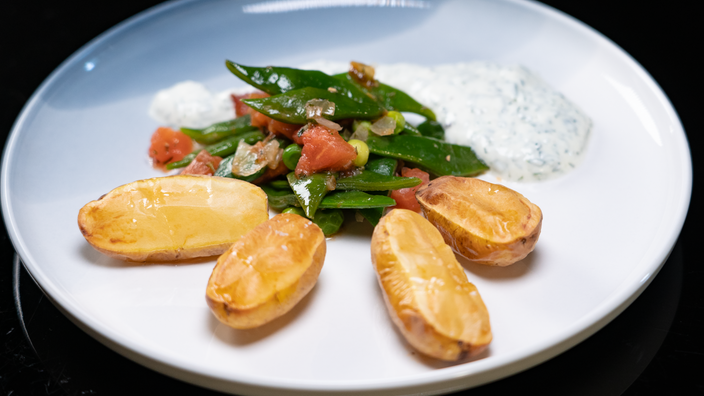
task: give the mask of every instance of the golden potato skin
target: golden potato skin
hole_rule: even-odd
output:
[[[231,246],[218,260],[207,285],[206,294],[207,303],[219,321],[237,329],[246,329],[260,326],[286,313],[298,303],[315,285],[323,265],[326,252],[326,241],[322,230],[308,219],[294,214],[280,214],[258,226]]]
[[[79,228],[86,240],[98,251],[115,258],[132,261],[167,261],[222,254],[235,241],[268,218],[267,196],[259,187],[240,180],[206,176],[178,175],[136,181],[119,187],[81,208],[78,217]]]
[[[475,355],[485,349],[492,339],[488,311],[475,286],[468,281],[464,271],[436,228],[420,215],[410,210],[394,209],[384,216],[374,230],[371,243],[372,259],[390,316],[397,327],[410,344],[422,353],[441,360],[456,361]]]
[[[417,190],[416,196],[424,216],[439,230],[447,244],[457,253],[476,263],[497,266],[507,266],[525,258],[534,248],[541,231],[543,216],[539,207],[517,192],[504,186],[476,179],[451,176],[442,176]]]

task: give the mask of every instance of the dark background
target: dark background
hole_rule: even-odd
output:
[[[702,48],[701,22],[693,6],[698,2],[674,1],[659,4],[633,1],[593,1],[553,0],[546,3],[586,23],[609,38],[631,55],[651,74],[671,100],[683,123],[693,155],[695,181],[689,214],[678,243],[663,269],[643,295],[619,317],[585,342],[556,358],[528,371],[464,393],[482,395],[533,392],[560,395],[679,395],[704,394],[704,349],[702,338],[704,331],[703,270],[699,267],[701,258],[697,219],[701,219],[701,209],[696,204],[701,195],[697,182],[701,161],[696,155],[702,152],[701,131],[702,77],[700,55]],[[23,270],[13,275],[13,249],[2,224],[0,238],[0,395],[88,395],[215,394],[154,373],[111,352],[76,328],[48,302]],[[152,0],[117,2],[81,1],[5,1],[0,4],[0,40],[3,58],[0,62],[0,141],[4,143],[15,119],[35,89],[62,61],[100,33],[129,17],[160,2]],[[17,317],[13,296],[13,277],[18,279],[27,328],[37,353],[27,340]]]

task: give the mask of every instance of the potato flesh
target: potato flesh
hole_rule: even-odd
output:
[[[464,271],[438,231],[426,219],[412,211],[401,209],[394,209],[385,216],[375,228],[372,239],[372,258],[391,318],[409,343],[424,354],[443,360],[453,361],[477,354],[487,346],[492,338],[488,312],[475,286],[468,281]]]
[[[421,206],[422,213],[440,232],[448,245],[456,252],[474,262],[488,265],[507,266],[525,258],[534,248],[540,234],[543,216],[539,207],[517,192],[504,186],[483,181],[478,179],[449,176],[443,176],[432,181],[418,190],[416,197]]]
[[[324,235],[320,228],[309,220],[294,214],[280,214],[261,224],[234,244],[219,258],[209,280],[206,292],[206,299],[216,317],[222,322],[234,328],[243,329],[260,326],[286,313],[298,303],[314,286],[322,267],[326,251],[326,244]]]
[[[218,255],[225,251],[230,245],[257,225],[269,219],[266,194],[257,186],[238,180],[215,177],[178,175],[137,181],[117,188],[95,201],[90,202],[80,210],[78,218],[79,228],[88,242],[98,250],[113,257],[134,261],[159,261]]]

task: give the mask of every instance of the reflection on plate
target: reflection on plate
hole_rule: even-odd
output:
[[[34,95],[16,123],[3,158],[2,183],[3,214],[15,246],[33,277],[66,314],[92,335],[124,355],[154,369],[204,387],[239,393],[336,391],[384,393],[437,392],[477,385],[512,374],[556,355],[595,332],[628,305],[649,283],[670,251],[682,225],[691,192],[691,166],[685,137],[674,110],[652,79],[621,50],[580,23],[535,3],[503,1],[398,2],[412,7],[362,7],[343,1],[344,7],[309,7],[316,2],[293,1],[246,4],[239,2],[178,2],[162,5],[109,31],[65,62]],[[226,57],[247,64],[296,65],[314,59],[376,63],[410,62],[427,65],[477,60],[524,64],[579,105],[595,122],[588,155],[580,167],[567,176],[544,183],[509,185],[540,206],[545,216],[539,247],[526,259],[508,268],[492,268],[463,263],[470,279],[478,288],[491,314],[494,339],[488,351],[472,361],[454,365],[427,360],[414,352],[395,331],[387,315],[371,264],[369,249],[370,226],[351,222],[342,234],[328,241],[328,254],[317,286],[291,313],[257,330],[236,331],[219,324],[205,304],[204,289],[215,260],[157,265],[127,264],[101,255],[88,246],[75,225],[79,207],[119,185],[160,174],[149,167],[145,152],[150,134],[157,126],[146,113],[154,92],[186,79],[201,81],[214,91],[243,85],[223,67]],[[302,21],[316,21],[313,34],[302,28]]]

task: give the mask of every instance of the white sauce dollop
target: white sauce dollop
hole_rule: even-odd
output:
[[[583,159],[592,125],[590,118],[574,104],[524,67],[515,65],[507,66],[486,62],[471,62],[426,67],[408,64],[375,65],[376,78],[382,82],[402,90],[433,110],[445,128],[447,141],[456,144],[470,146],[498,178],[514,181],[536,181],[550,179],[568,172],[577,166]],[[314,62],[302,68],[320,70],[330,74],[344,72],[349,68],[346,63]]]
[[[202,84],[192,81],[185,81],[176,84],[170,88],[158,91],[151,103],[149,110],[149,115],[163,126],[176,127],[174,128],[185,127],[198,129],[204,128],[218,122],[230,120],[235,118],[235,113],[233,103],[230,97],[232,93],[252,92],[253,88],[249,88],[237,90],[231,89],[216,93],[211,92]]]

